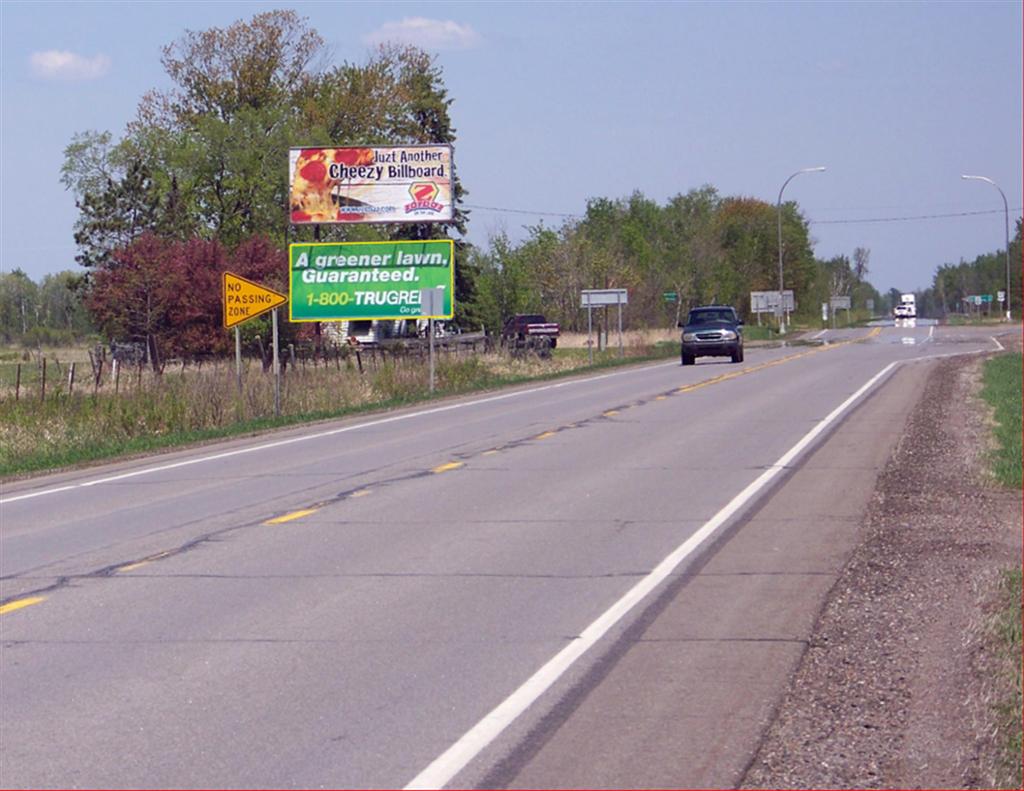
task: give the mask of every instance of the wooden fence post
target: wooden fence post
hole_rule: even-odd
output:
[[[74,382],[75,376],[76,364],[73,360],[69,365],[68,388],[68,395],[70,396],[73,391]]]
[[[21,372],[21,363],[18,363],[16,369],[16,380],[15,401],[18,401],[20,396]]]
[[[46,379],[46,358],[42,357],[41,374],[40,399],[42,401],[46,400],[45,399]]]

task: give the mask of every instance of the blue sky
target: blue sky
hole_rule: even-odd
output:
[[[1020,2],[872,3],[661,3],[21,2],[2,0],[0,4],[0,270],[22,269],[37,280],[49,272],[75,268],[72,231],[77,209],[58,179],[64,148],[79,130],[108,130],[119,137],[145,91],[170,86],[159,62],[160,48],[188,30],[224,26],[263,10],[291,8],[306,16],[328,42],[337,61],[362,62],[376,41],[395,37],[436,53],[451,97],[458,136],[454,158],[473,207],[471,216],[470,240],[480,244],[501,229],[520,239],[525,225],[561,223],[560,214],[581,214],[589,197],[625,197],[637,189],[657,202],[707,183],[726,195],[745,195],[774,203],[785,179],[798,169],[824,164],[828,170],[791,181],[784,196],[799,203],[811,225],[817,256],[850,255],[857,246],[871,249],[869,280],[880,290],[926,288],[937,266],[1003,247],[1002,199],[992,186],[959,179],[962,172],[989,176],[1001,186],[1011,206],[1011,229],[1022,204],[1022,6]],[[986,214],[881,222],[863,220],[971,213]]]

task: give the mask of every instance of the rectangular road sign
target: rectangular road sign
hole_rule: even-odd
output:
[[[223,274],[223,327],[228,328],[233,327],[283,304],[288,300],[287,296],[242,277],[226,271]]]
[[[581,307],[585,308],[609,305],[624,305],[628,304],[628,293],[626,289],[590,289],[592,290],[581,290]]]
[[[779,292],[777,291],[754,291],[750,292],[751,307],[751,312],[758,313],[768,313],[777,312],[779,307]],[[792,290],[787,289],[783,291],[784,309],[791,312],[795,309],[795,304],[794,295]]]
[[[294,322],[389,319],[450,318],[454,315],[454,244],[452,240],[328,243],[296,243],[289,246],[290,319]],[[420,301],[422,288],[444,290],[443,311],[439,313],[425,313]]]
[[[833,310],[837,310],[842,309],[847,310],[851,310],[851,298],[848,296],[832,296],[830,302],[831,306]]]

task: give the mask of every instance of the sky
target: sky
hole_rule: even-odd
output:
[[[190,30],[224,27],[261,11],[290,8],[307,18],[330,45],[333,62],[364,62],[377,42],[411,42],[436,55],[449,93],[457,136],[453,158],[471,208],[469,240],[483,246],[499,231],[518,241],[538,222],[557,227],[596,197],[623,198],[637,191],[659,203],[709,183],[723,195],[753,197],[774,204],[785,179],[800,169],[825,165],[826,172],[802,174],[787,185],[783,199],[796,201],[808,222],[819,259],[870,249],[869,280],[881,291],[926,289],[938,266],[1005,248],[1003,199],[989,183],[961,180],[961,174],[987,175],[1001,187],[1009,203],[1011,236],[1022,205],[1022,2],[546,2],[110,2],[0,2],[0,272],[20,268],[37,281],[52,271],[77,270],[73,230],[78,211],[59,179],[64,150],[78,131],[109,131],[120,138],[144,93],[172,85],[160,64],[160,49]]]

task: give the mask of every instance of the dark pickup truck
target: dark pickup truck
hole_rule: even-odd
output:
[[[742,362],[744,358],[742,328],[743,324],[732,307],[713,305],[691,309],[685,322],[679,322],[678,326],[683,330],[681,340],[681,365],[693,365],[697,357],[708,356],[729,356],[734,364]]]
[[[501,337],[502,344],[513,351],[522,350],[536,351],[543,354],[551,351],[557,344],[560,328],[557,323],[547,321],[543,315],[537,314],[516,314],[507,320],[502,330]]]

